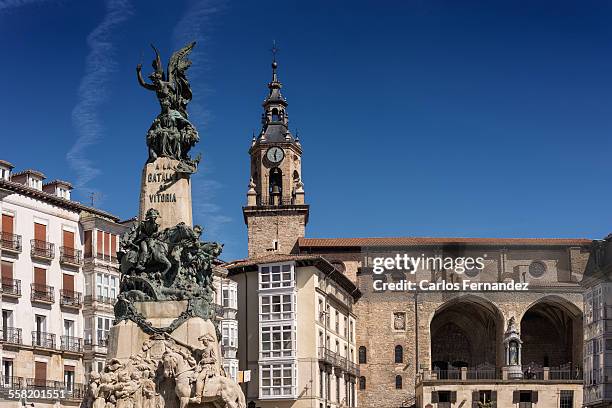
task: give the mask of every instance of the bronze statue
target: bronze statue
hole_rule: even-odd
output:
[[[161,157],[167,157],[179,161],[178,172],[190,174],[196,171],[199,158],[191,159],[187,153],[199,140],[198,132],[188,119],[187,105],[192,99],[191,87],[185,73],[192,63],[187,58],[195,45],[194,41],[173,54],[168,64],[166,72],[164,72],[158,50],[152,45],[156,55],[152,64],[154,71],[148,76],[152,83],[147,83],[142,76],[142,65],[138,64],[136,69],[138,82],[144,88],[155,92],[160,105],[161,112],[153,122],[147,134],[147,145],[149,149],[149,155],[148,162],[152,162]]]

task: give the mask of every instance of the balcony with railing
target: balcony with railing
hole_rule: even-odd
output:
[[[82,343],[82,339],[80,338],[69,336],[63,336],[65,335],[59,337],[61,342],[60,347],[61,350],[66,351],[79,353],[83,351]]]
[[[79,309],[82,305],[82,293],[73,291],[61,289],[60,292],[60,305],[64,307]]]
[[[1,283],[2,281],[2,291],[4,297],[11,297],[16,298],[21,297],[21,280],[17,279],[6,278],[2,278]]]
[[[56,340],[55,339],[55,334],[51,333],[42,332],[36,331],[32,331],[32,346],[50,349],[55,349]]]
[[[118,263],[118,259],[116,255],[114,255],[92,252],[86,252],[84,256],[84,261],[87,262],[103,261],[109,263],[116,264]]]
[[[83,262],[82,251],[74,248],[62,246],[60,249],[60,263],[73,266],[81,266]]]
[[[46,260],[50,260],[54,258],[55,254],[55,245],[52,243],[40,240],[32,239],[31,242],[31,256],[37,258]]]
[[[22,389],[25,384],[24,378],[20,377],[12,376],[8,376],[2,375],[1,380],[0,386],[4,389],[8,390],[9,389]]]
[[[54,287],[42,284],[32,283],[31,286],[31,300],[33,301],[45,303],[54,303]]]
[[[90,336],[85,338],[83,343],[85,349],[90,350],[94,347],[108,347],[108,336],[105,336],[100,334],[96,337],[92,337]]]
[[[84,303],[87,305],[92,305],[94,302],[112,306],[116,303],[116,298],[114,297],[103,296],[97,295],[86,295],[84,298]]]
[[[470,382],[488,383],[504,381],[515,382],[518,380],[508,378],[508,373],[505,368],[501,369],[493,367],[463,367],[459,368],[446,370],[422,370],[417,376],[417,384],[423,383],[436,384]],[[555,382],[582,383],[583,379],[583,374],[581,369],[577,367],[572,368],[564,367],[542,367],[538,369],[526,365],[523,369],[523,378],[519,381],[526,382]]]
[[[338,369],[343,371],[348,374],[357,377],[361,374],[360,373],[359,368],[357,364],[353,362],[333,351],[324,347],[318,347],[318,355],[319,361],[325,364],[330,365]]]
[[[17,253],[21,253],[22,249],[22,239],[21,235],[14,234],[6,232],[2,232],[0,235],[0,246],[4,251],[8,252]]]
[[[0,333],[2,337],[2,341],[6,344],[13,344],[20,345],[23,343],[22,332],[22,328],[8,327],[2,327]]]

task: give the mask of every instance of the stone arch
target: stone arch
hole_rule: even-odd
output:
[[[582,365],[582,349],[583,315],[582,310],[571,301],[560,296],[551,295],[540,298],[529,305],[521,317],[520,324],[520,335],[523,342],[522,351],[522,365],[532,364],[545,367],[574,367]]]
[[[453,367],[459,367],[466,366],[473,367],[484,364],[499,366],[503,365],[503,339],[504,317],[497,306],[486,298],[473,294],[457,296],[441,305],[436,309],[430,321],[430,352],[432,368],[438,367],[443,370]]]

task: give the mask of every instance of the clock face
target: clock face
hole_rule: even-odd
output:
[[[279,147],[272,147],[268,149],[266,153],[266,157],[271,163],[275,163],[275,164],[279,163],[283,160],[284,156],[284,151]]]

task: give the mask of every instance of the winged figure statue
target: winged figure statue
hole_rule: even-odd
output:
[[[186,73],[192,62],[188,58],[196,43],[192,42],[174,53],[173,53],[164,72],[159,52],[155,46],[151,45],[155,53],[155,58],[152,63],[153,71],[148,77],[152,83],[146,82],[142,75],[142,65],[138,64],[136,68],[138,81],[141,86],[148,90],[154,91],[160,104],[161,112],[153,122],[147,134],[147,143],[149,150],[149,157],[148,162],[153,162],[159,157],[168,157],[180,161],[180,167],[176,170],[186,173],[194,173],[200,158],[193,160],[189,157],[188,152],[199,140],[198,132],[188,119],[187,104],[192,100],[192,92]]]

